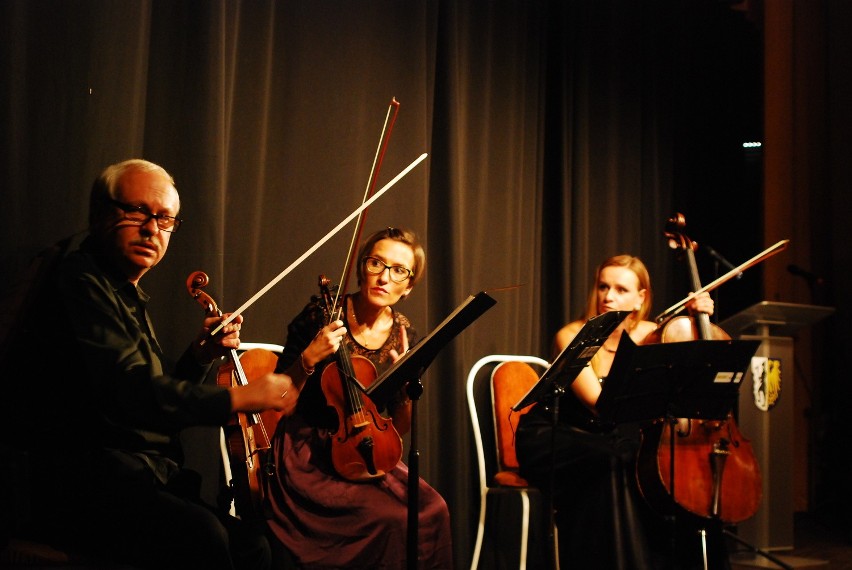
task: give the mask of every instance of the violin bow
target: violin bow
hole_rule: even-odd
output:
[[[368,180],[362,200],[362,205],[373,194],[388,143],[399,111],[400,103],[393,97],[388,107],[387,111]],[[354,258],[360,240],[367,211],[363,210],[358,216],[344,265],[343,273],[339,282],[340,284],[333,300],[332,308],[336,308],[340,298],[347,291],[352,267],[356,262]]]
[[[686,304],[697,295],[712,290],[753,266],[758,264],[784,250],[788,247],[790,240],[786,239],[778,242],[757,255],[726,273],[715,280],[702,287],[677,303],[667,309],[655,318],[655,322],[659,325],[673,317],[685,308]]]
[[[242,313],[312,254],[348,223],[372,204],[427,157],[429,153],[423,153],[365,202],[351,213],[332,229],[322,238],[307,250],[261,289],[239,307],[210,332],[208,336],[212,337],[217,334],[238,315]]]

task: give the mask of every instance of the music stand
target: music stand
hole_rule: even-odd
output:
[[[735,407],[740,387],[751,359],[759,345],[759,341],[743,340],[726,340],[722,341],[702,340],[637,346],[627,335],[622,335],[608,378],[596,405],[601,419],[614,425],[665,418],[670,428],[670,455],[669,490],[673,507],[677,504],[675,500],[675,418],[688,418],[724,420]],[[674,508],[669,516],[672,523],[672,556],[675,560],[676,517]],[[706,530],[701,532],[704,549],[704,564],[707,569]]]
[[[497,302],[483,291],[474,296],[470,296],[424,338],[408,351],[379,377],[366,387],[356,380],[363,392],[379,407],[384,407],[390,398],[394,395],[410,380],[420,378],[439,352],[462,331]]]
[[[596,406],[601,419],[616,424],[656,419],[667,416],[706,419],[725,419],[736,403],[740,387],[751,358],[759,345],[759,341],[741,340],[702,340],[637,346],[628,335],[622,335],[612,366]]]
[[[629,311],[611,311],[590,318],[574,338],[560,353],[550,366],[544,371],[536,384],[511,409],[516,412],[532,404],[551,398],[555,392],[561,393],[574,381],[581,371],[600,348],[609,336],[630,313]]]
[[[423,391],[421,379],[425,371],[440,351],[462,331],[497,302],[483,291],[474,296],[470,296],[428,335],[408,351],[378,378],[366,387],[356,380],[360,388],[380,408],[385,407],[390,397],[397,393],[408,381],[407,394],[412,403],[409,460],[407,515],[407,543],[406,548],[407,568],[417,570],[417,546],[419,527],[418,515],[419,489],[419,451],[417,447],[416,405]]]
[[[560,353],[542,374],[536,383],[511,409],[516,412],[538,402],[544,402],[551,409],[551,460],[549,482],[548,505],[550,517],[550,532],[549,541],[553,548],[552,559],[558,569],[558,553],[555,547],[555,513],[553,503],[553,498],[555,487],[555,434],[559,419],[559,400],[561,396],[621,322],[629,315],[630,311],[611,311],[590,318],[568,345]]]

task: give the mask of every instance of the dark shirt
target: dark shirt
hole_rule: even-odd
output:
[[[32,314],[20,336],[17,353],[27,365],[19,368],[20,377],[27,379],[29,389],[20,393],[16,407],[35,410],[35,415],[24,419],[31,425],[30,433],[46,439],[56,453],[68,452],[76,454],[103,451],[131,454],[143,460],[162,482],[183,459],[178,436],[182,428],[194,425],[223,425],[230,415],[230,397],[224,387],[201,385],[210,366],[198,364],[188,349],[172,368],[162,353],[146,310],[149,297],[112,267],[105,256],[99,254],[93,239],[89,236],[80,247],[62,260],[42,288]]]

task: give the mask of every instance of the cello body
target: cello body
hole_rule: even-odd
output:
[[[664,419],[656,420],[642,429],[642,439],[637,465],[637,472],[640,490],[648,502],[659,511],[670,512],[674,510],[704,519],[717,518],[728,524],[735,524],[748,519],[756,513],[761,501],[762,481],[750,441],[741,434],[733,417],[729,416],[724,420],[710,420],[694,419],[678,420],[674,426]],[[672,495],[671,475],[672,433],[674,431],[675,495]]]
[[[641,444],[637,462],[637,477],[641,493],[653,508],[665,513],[687,513],[700,519],[711,519],[733,524],[746,520],[755,514],[760,504],[762,492],[762,478],[751,442],[741,434],[733,416],[730,412],[725,419],[660,418],[643,427]],[[644,339],[641,344],[703,340],[730,340],[729,335],[716,325],[711,323],[707,314],[698,313],[695,317],[675,317],[666,321]],[[686,224],[681,214],[669,221],[666,234],[672,247],[678,246],[686,252],[690,267],[693,290],[697,291],[701,288],[694,256],[695,244],[679,231]]]
[[[667,322],[665,326],[658,327],[643,339],[641,344],[652,344],[678,342],[683,342],[701,339],[706,340],[730,340],[730,336],[719,327],[715,325],[711,324],[708,330],[707,337],[703,337],[699,324],[696,320],[689,317],[682,316],[676,317]]]

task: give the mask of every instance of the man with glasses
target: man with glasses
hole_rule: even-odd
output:
[[[30,337],[38,337],[41,359],[22,375],[41,391],[31,406],[38,409],[38,420],[28,427],[30,437],[45,453],[32,453],[32,466],[37,481],[36,509],[42,519],[56,524],[57,538],[134,565],[155,568],[266,568],[270,562],[270,550],[264,534],[231,517],[220,516],[199,500],[199,475],[183,469],[179,430],[193,425],[225,425],[235,412],[254,412],[270,409],[291,413],[298,395],[288,375],[270,373],[244,386],[229,388],[201,384],[213,361],[238,346],[242,317],[235,318],[214,341],[207,334],[222,318],[206,318],[198,335],[174,366],[168,365],[155,336],[147,310],[149,298],[139,286],[140,279],[163,259],[173,235],[181,227],[179,196],[171,176],[161,166],[142,160],[130,160],[107,167],[94,183],[90,197],[89,234],[77,250],[66,255],[45,285],[44,298],[29,326]]]

